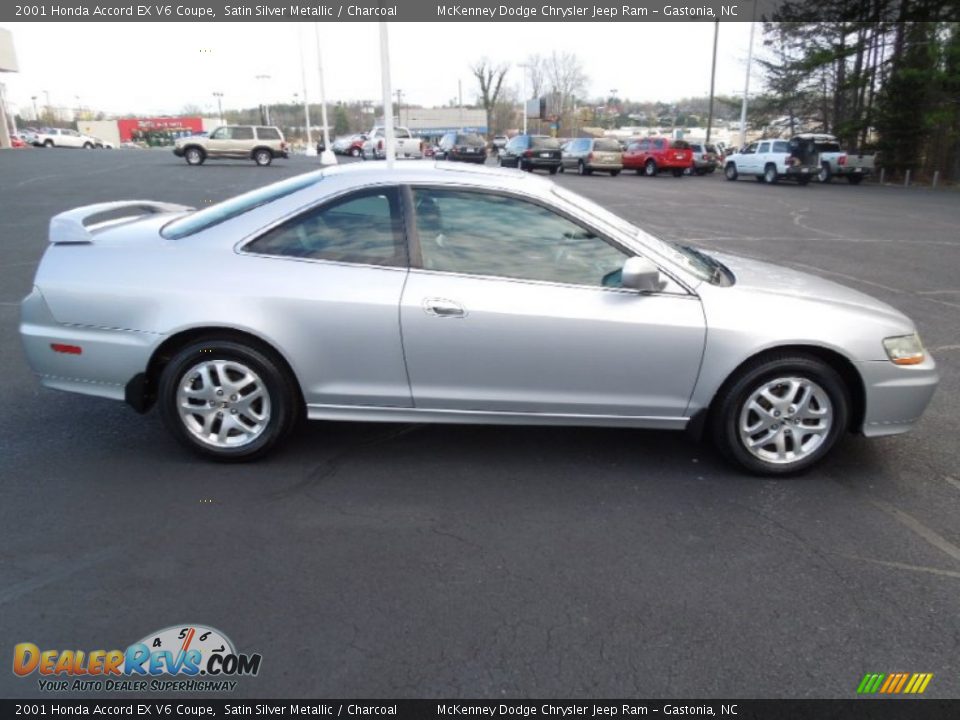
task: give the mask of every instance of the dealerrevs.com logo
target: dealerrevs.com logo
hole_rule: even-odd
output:
[[[229,638],[215,628],[199,625],[170,626],[148,636],[124,649],[104,650],[42,649],[28,641],[14,646],[13,673],[25,678],[37,673],[40,691],[108,691],[117,692],[172,691],[179,692],[204,691],[233,691],[238,684],[237,677],[258,675],[262,655],[238,653]]]

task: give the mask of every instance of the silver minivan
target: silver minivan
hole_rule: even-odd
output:
[[[623,168],[622,149],[619,143],[613,138],[577,138],[570,141],[563,146],[561,158],[561,172],[568,170],[576,170],[579,175],[590,175],[595,171],[609,172],[612,177],[619,174]]]

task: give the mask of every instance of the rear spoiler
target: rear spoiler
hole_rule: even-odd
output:
[[[53,244],[88,244],[93,242],[93,229],[131,220],[154,214],[190,212],[195,208],[176,204],[139,200],[128,200],[94,204],[77,208],[58,214],[51,219],[49,229],[49,242]],[[99,223],[90,221],[105,215],[112,216]]]

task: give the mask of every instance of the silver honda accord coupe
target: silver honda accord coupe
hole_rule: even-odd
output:
[[[215,460],[248,460],[265,455],[287,435],[301,417],[326,420],[598,426],[673,429],[709,435],[730,460],[755,473],[777,475],[802,471],[825,456],[847,430],[873,437],[905,432],[919,419],[939,382],[936,367],[910,320],[889,305],[835,283],[765,263],[661,241],[601,207],[547,180],[516,171],[415,161],[391,167],[378,163],[326,169],[282,181],[200,210],[153,201],[121,201],[77,208],[54,217],[32,292],[22,303],[21,333],[28,361],[46,387],[123,400],[141,413],[156,405],[166,425],[184,444]]]

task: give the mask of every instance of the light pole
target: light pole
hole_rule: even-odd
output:
[[[395,140],[393,118],[391,109],[392,101],[389,49],[388,26],[386,22],[380,21],[379,27],[382,92],[382,99],[384,110],[384,134],[386,158],[388,166],[392,168],[395,160]]]
[[[48,122],[53,122],[53,113],[52,106],[50,100],[50,94],[48,90],[43,90],[46,98],[46,113],[48,118]]]
[[[264,109],[264,116],[263,120],[266,125],[271,125],[270,120],[269,103],[265,101],[263,105]],[[271,76],[266,74],[255,75],[255,80],[260,80],[269,81],[271,78]]]
[[[337,159],[331,148],[329,133],[327,113],[325,98],[324,75],[323,71],[322,56],[319,37],[319,23],[314,22],[314,25],[319,77],[319,87],[320,95],[323,142],[324,148],[320,155],[321,165],[333,165],[337,164]]]
[[[756,2],[754,2],[753,17],[751,23],[749,40],[746,72],[744,92],[741,109],[740,128],[740,146],[743,147],[746,143],[746,123],[750,76],[754,38],[754,33],[756,24],[753,20],[756,14]]]
[[[710,92],[708,118],[706,137],[706,143],[710,143],[712,126],[714,105],[715,75],[718,39],[719,25],[719,21],[715,21],[713,51],[711,73]]]
[[[39,123],[40,118],[37,106],[37,97],[39,97],[35,95],[31,96],[34,112],[34,120]]]
[[[313,144],[309,107],[308,94],[306,76],[306,68],[304,56],[304,49],[302,28],[298,28],[298,36],[300,53],[303,94],[303,103],[305,116],[306,130],[306,155],[312,157],[316,155],[316,149]]]
[[[526,135],[528,127],[527,124],[527,114],[526,105],[527,101],[526,92],[526,72],[530,65],[522,63],[517,66],[521,68],[521,109],[523,130],[523,134]]]
[[[225,124],[222,108],[222,102],[223,92],[212,92],[213,96],[217,98],[218,110],[219,123],[221,126]]]

